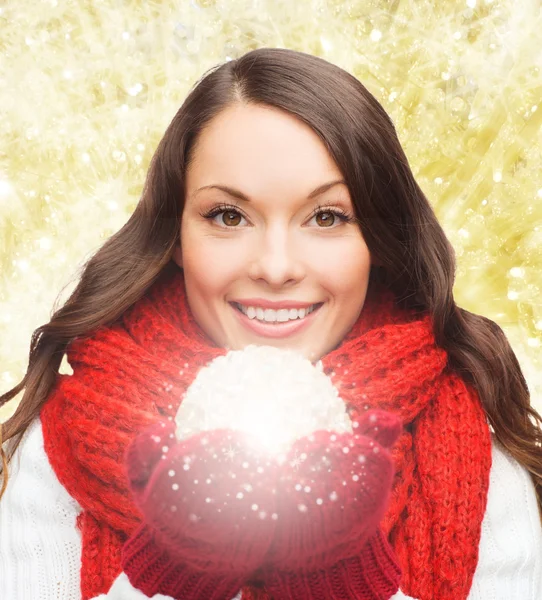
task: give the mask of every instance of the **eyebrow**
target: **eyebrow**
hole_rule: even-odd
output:
[[[242,201],[249,202],[251,201],[250,197],[238,190],[229,186],[217,184],[213,184],[198,188],[194,194],[195,197],[200,191],[208,189],[218,189],[235,198]],[[346,181],[342,180],[337,180],[326,183],[319,186],[308,195],[307,199],[313,199],[329,190],[331,188],[337,185],[346,185]]]

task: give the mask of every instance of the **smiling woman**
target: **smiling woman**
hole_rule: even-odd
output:
[[[186,175],[185,205],[182,216],[180,245],[174,251],[174,260],[182,268],[191,312],[209,337],[219,346],[240,349],[251,343],[266,343],[297,350],[314,361],[337,346],[359,317],[367,291],[371,265],[370,253],[355,217],[355,210],[342,174],[321,140],[310,127],[287,113],[253,104],[242,103],[223,110],[202,133],[194,147]]]
[[[355,77],[318,57],[283,49],[263,48],[214,68],[195,86],[171,122],[153,157],[142,197],[129,221],[91,257],[72,296],[32,338],[28,371],[20,384],[0,398],[0,405],[25,390],[16,413],[0,430],[5,440],[3,497],[0,502],[0,597],[15,600],[124,600],[149,597],[164,600],[251,600],[398,600],[407,594],[419,600],[539,600],[542,596],[542,532],[537,503],[542,497],[542,432],[520,366],[502,330],[494,322],[458,307],[454,298],[455,255],[428,201],[415,180],[392,122],[380,104]],[[310,433],[294,440],[283,460],[252,452],[240,427],[239,398],[267,424],[276,417],[272,395],[259,393],[260,384],[291,400],[292,410]],[[316,394],[324,389],[348,427],[309,425]],[[191,422],[216,424],[181,440],[171,425],[188,394]],[[252,363],[251,350],[265,344],[285,367],[273,370],[265,358]],[[64,353],[73,369],[72,377],[57,373]],[[323,399],[324,423],[333,423]],[[209,413],[224,415],[227,422],[208,419]],[[293,351],[301,363],[283,357]]]

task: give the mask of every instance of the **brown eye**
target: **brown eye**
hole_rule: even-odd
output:
[[[333,225],[335,221],[335,214],[330,211],[322,211],[315,216],[317,224],[322,227],[329,227]]]
[[[224,211],[223,213],[222,220],[225,225],[229,227],[233,227],[239,225],[241,217],[241,215],[234,211]]]

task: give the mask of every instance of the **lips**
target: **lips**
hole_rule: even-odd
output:
[[[258,336],[270,338],[281,338],[290,336],[298,333],[310,325],[311,322],[316,318],[323,303],[319,303],[315,305],[313,310],[307,315],[301,318],[284,322],[277,321],[273,322],[260,321],[255,318],[249,318],[241,309],[236,302],[229,302],[241,324],[247,329]]]
[[[299,319],[303,319],[311,313],[316,308],[322,303],[312,304],[302,308],[280,308],[276,310],[272,308],[264,308],[260,306],[255,306],[237,303],[233,301],[233,305],[250,319],[255,319],[261,322],[274,323],[280,323],[287,322]]]

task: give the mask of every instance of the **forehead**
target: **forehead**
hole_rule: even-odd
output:
[[[237,104],[227,108],[216,116],[201,133],[194,148],[193,161],[188,170],[186,184],[188,193],[201,186],[220,183],[239,187],[248,194],[258,197],[271,191],[275,194],[285,190],[291,191],[296,187],[302,193],[309,192],[324,182],[341,176],[340,171],[317,134],[307,125],[290,114],[271,107],[256,105]]]

